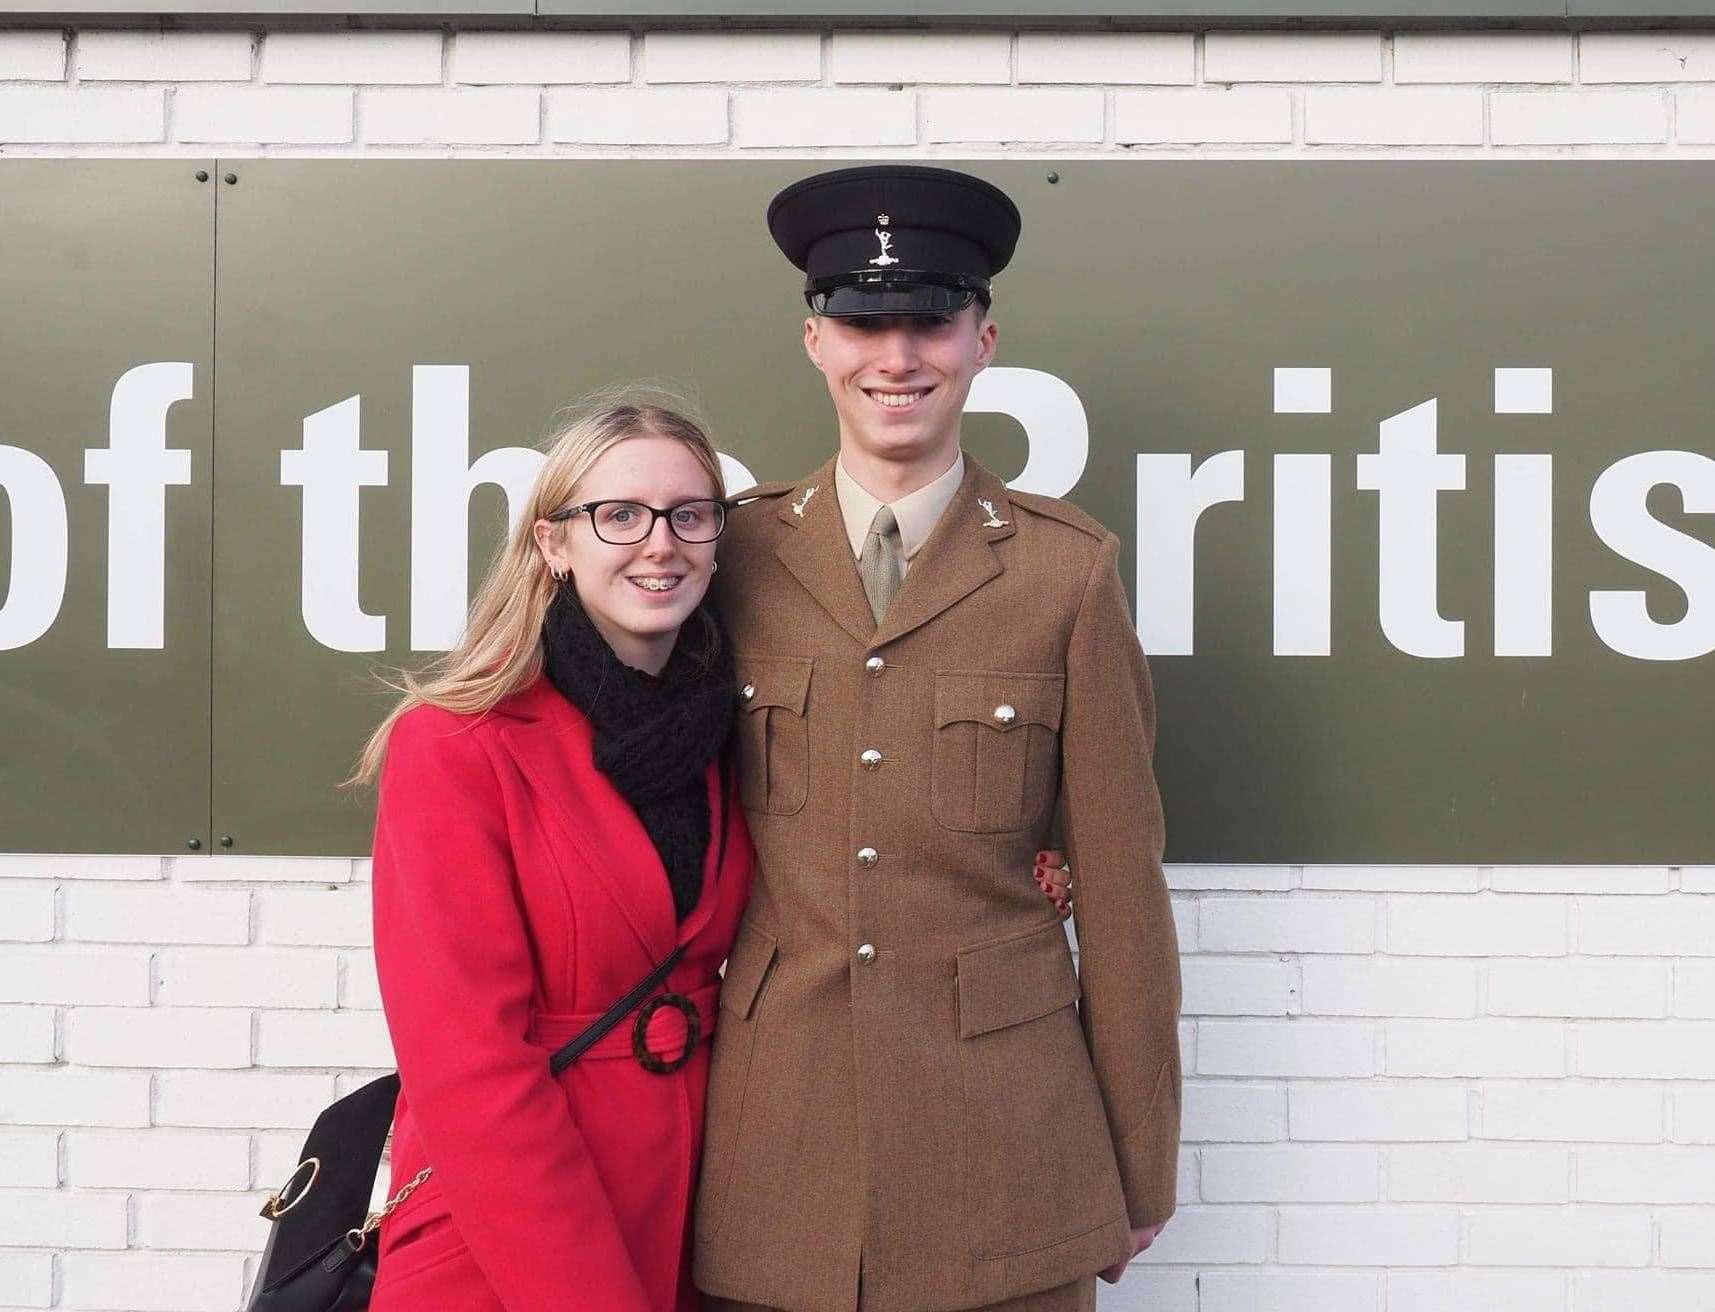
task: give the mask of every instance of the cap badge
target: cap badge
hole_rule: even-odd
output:
[[[981,526],[987,528],[996,528],[1008,526],[1010,522],[999,519],[996,514],[993,503],[987,499],[978,498],[978,505],[988,514],[988,520]]]
[[[880,254],[868,262],[874,266],[885,267],[900,263],[899,259],[891,255],[889,251],[892,239],[892,234],[877,227],[874,232],[880,244]]]
[[[800,518],[804,517],[806,508],[812,498],[818,490],[817,486],[813,485],[805,490],[801,498],[791,506],[793,514]]]

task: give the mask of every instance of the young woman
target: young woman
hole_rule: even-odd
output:
[[[529,1312],[598,1307],[607,1312],[692,1312],[701,1305],[688,1275],[688,1218],[700,1151],[709,1039],[716,1027],[719,974],[745,906],[753,856],[726,762],[735,695],[733,662],[717,622],[703,605],[726,512],[718,457],[700,427],[664,405],[622,400],[592,406],[553,438],[526,510],[478,593],[461,645],[417,679],[367,744],[357,778],[381,777],[374,855],[374,937],[381,991],[402,1082],[393,1138],[391,1197],[403,1196],[384,1222],[372,1312]],[[681,945],[686,952],[658,991],[677,996],[638,1008],[558,1076],[550,1073],[549,1054],[586,1029]],[[1038,870],[1038,882],[1057,903],[1065,895]]]

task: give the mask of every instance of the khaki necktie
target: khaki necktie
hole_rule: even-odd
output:
[[[875,619],[879,625],[900,585],[902,577],[902,547],[895,515],[891,508],[884,505],[877,511],[865,540],[859,560],[859,573]]]

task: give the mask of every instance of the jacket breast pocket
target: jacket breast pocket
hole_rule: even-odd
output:
[[[1111,1134],[1075,1005],[1080,991],[1064,930],[1056,921],[1008,938],[964,948],[957,953],[958,1047],[964,1114],[963,1176],[965,1205],[973,1250],[978,1257],[1009,1256],[1065,1243],[1125,1217],[1125,1204]]]
[[[1064,690],[1064,675],[1035,673],[948,672],[935,674],[935,729],[932,756],[932,810],[937,821],[947,829],[963,832],[998,833],[1027,829],[1043,819],[1057,794],[1059,739]]]
[[[810,658],[750,656],[740,653],[736,661],[739,690],[739,769],[741,802],[747,809],[768,814],[791,815],[802,809],[808,797],[809,751],[806,711],[813,662]]]

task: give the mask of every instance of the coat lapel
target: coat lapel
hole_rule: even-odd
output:
[[[901,588],[869,642],[873,647],[892,642],[929,622],[1004,570],[993,545],[1014,534],[1013,515],[1004,484],[967,455],[965,478],[929,538],[913,560]]]
[[[782,497],[778,517],[793,530],[782,535],[776,548],[777,557],[839,625],[861,644],[870,645],[876,626],[850,546],[834,486],[834,460],[830,460],[801,481],[790,495]]]

